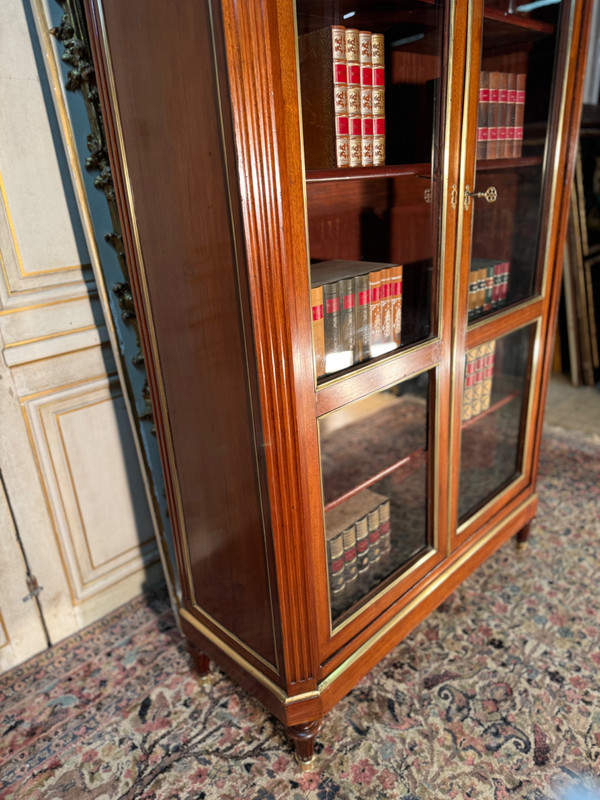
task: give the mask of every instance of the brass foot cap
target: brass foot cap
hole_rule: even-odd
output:
[[[295,758],[301,769],[304,772],[312,771],[314,767],[315,762],[315,758],[314,754],[308,761],[301,760],[296,752],[295,754]]]

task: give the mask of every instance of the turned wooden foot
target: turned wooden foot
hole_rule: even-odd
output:
[[[528,545],[528,538],[530,530],[531,525],[533,521],[533,519],[517,532],[517,536],[516,534],[517,549],[522,550],[526,549]]]
[[[204,653],[188,640],[186,643],[194,668],[198,674],[201,683],[207,683],[209,678],[210,666],[210,660]]]
[[[310,722],[286,727],[287,732],[294,741],[296,760],[304,771],[310,770],[314,762],[314,740],[321,727],[322,719],[318,719]]]

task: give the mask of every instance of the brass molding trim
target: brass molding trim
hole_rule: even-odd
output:
[[[265,688],[283,705],[289,706],[302,701],[319,698],[321,693],[318,689],[297,695],[290,696],[279,686],[220,638],[210,629],[204,625],[186,609],[182,607],[179,615],[210,641],[229,658],[242,668]]]

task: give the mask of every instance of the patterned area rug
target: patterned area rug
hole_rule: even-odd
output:
[[[541,505],[528,550],[518,554],[510,541],[365,678],[326,718],[318,741],[318,771],[301,774],[293,760],[291,747],[278,722],[215,668],[207,688],[197,685],[164,593],[139,599],[0,678],[0,797],[21,800],[197,800],[204,799],[297,800],[477,798],[493,800],[600,797],[600,668],[600,437],[546,428],[539,483]]]

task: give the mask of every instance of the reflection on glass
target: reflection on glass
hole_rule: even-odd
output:
[[[483,197],[474,200],[472,254],[468,303],[469,321],[527,298],[540,291],[541,281],[538,260],[538,252],[546,219],[542,195],[544,187],[544,154],[550,143],[548,137],[551,100],[550,92],[561,6],[560,1],[525,13],[515,11],[515,4],[507,0],[486,0],[483,32],[477,131],[477,191],[482,192],[493,186],[498,198],[489,204]],[[536,93],[527,88],[536,85]]]
[[[320,419],[319,424],[324,511],[331,608],[334,621],[400,568],[407,565],[429,545],[427,514],[427,429],[430,379],[427,373],[355,402]]]
[[[529,383],[534,326],[532,325],[467,351],[465,362],[465,375],[463,395],[460,473],[459,484],[459,523],[463,521],[520,473],[523,454],[526,402]]]
[[[438,175],[438,144],[441,134],[441,100],[444,89],[444,3],[439,0],[425,3],[408,0],[392,3],[297,0],[298,55],[306,179],[308,231],[311,268],[311,297],[316,376],[320,378],[341,372],[431,336],[437,314],[432,302],[437,290],[437,230],[439,222],[439,202],[435,179]]]

